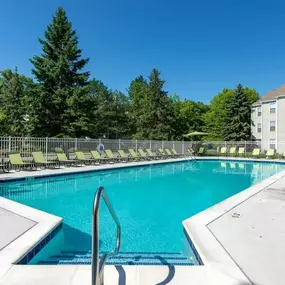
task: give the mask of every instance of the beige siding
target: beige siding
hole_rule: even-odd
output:
[[[257,130],[258,124],[261,123],[262,119],[261,118],[263,117],[259,116],[258,115],[258,108],[257,106],[253,106],[252,109],[251,117],[252,121],[252,129],[251,127],[253,137],[257,139],[257,140],[261,140],[262,139],[261,134],[262,133],[258,133]]]
[[[285,97],[279,97],[277,103],[277,115],[278,121],[277,119],[278,143],[278,149],[279,153],[284,153],[285,149]]]

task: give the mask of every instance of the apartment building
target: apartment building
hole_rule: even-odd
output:
[[[283,153],[285,149],[285,84],[279,88],[270,91],[262,97],[256,102],[252,106],[252,134],[255,139],[260,142],[262,149],[275,148],[279,153]]]

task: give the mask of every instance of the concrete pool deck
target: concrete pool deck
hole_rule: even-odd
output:
[[[109,266],[105,266],[105,285],[120,284],[141,285],[145,284],[200,285],[214,284],[219,285],[239,285],[254,284],[258,285],[285,284],[285,272],[282,267],[285,250],[284,242],[285,230],[284,226],[285,216],[285,170],[186,220],[182,223],[202,258],[205,266]],[[0,252],[0,285],[24,284],[70,284],[74,285],[91,284],[91,271],[90,266],[47,266],[13,265],[16,257],[10,258],[8,267],[3,253],[7,248],[24,237],[29,235],[36,226],[32,226],[28,223],[21,233],[10,234],[10,241],[6,238],[6,245]],[[125,167],[161,163],[162,161],[124,163],[101,166],[91,166],[51,170],[29,171],[0,175],[0,179],[29,177],[53,174],[57,172],[64,173],[92,171],[96,169],[113,169],[117,167]],[[53,224],[59,223],[59,218],[0,197],[0,207],[5,211],[9,211],[40,224],[53,218]],[[27,208],[36,211],[37,216],[48,215],[40,221],[24,214]],[[22,211],[16,213],[11,208],[11,204],[22,207]],[[202,157],[197,159],[228,159],[235,160],[235,158]],[[0,231],[1,235],[10,227],[3,228],[3,219]],[[162,162],[180,161],[177,159],[169,159]],[[239,160],[252,161],[249,159],[237,158]]]

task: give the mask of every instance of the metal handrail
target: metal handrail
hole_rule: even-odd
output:
[[[119,221],[115,212],[105,192],[103,187],[99,187],[95,195],[93,204],[92,217],[92,285],[102,285],[104,282],[104,276],[103,272],[105,263],[108,258],[115,255],[119,252],[120,247],[121,235],[121,227]],[[117,235],[116,246],[114,250],[104,254],[99,261],[99,215],[100,201],[101,197],[102,197],[109,211],[117,226]]]

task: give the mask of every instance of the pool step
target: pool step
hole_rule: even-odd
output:
[[[188,259],[188,258],[179,253],[172,252],[168,253],[156,252],[121,252],[115,256],[108,259],[107,264],[112,265],[189,265],[194,265]],[[42,260],[38,261],[38,264],[43,265],[55,265],[62,264],[60,265],[85,264],[91,264],[91,251],[61,251],[60,254],[51,256],[46,260]]]

